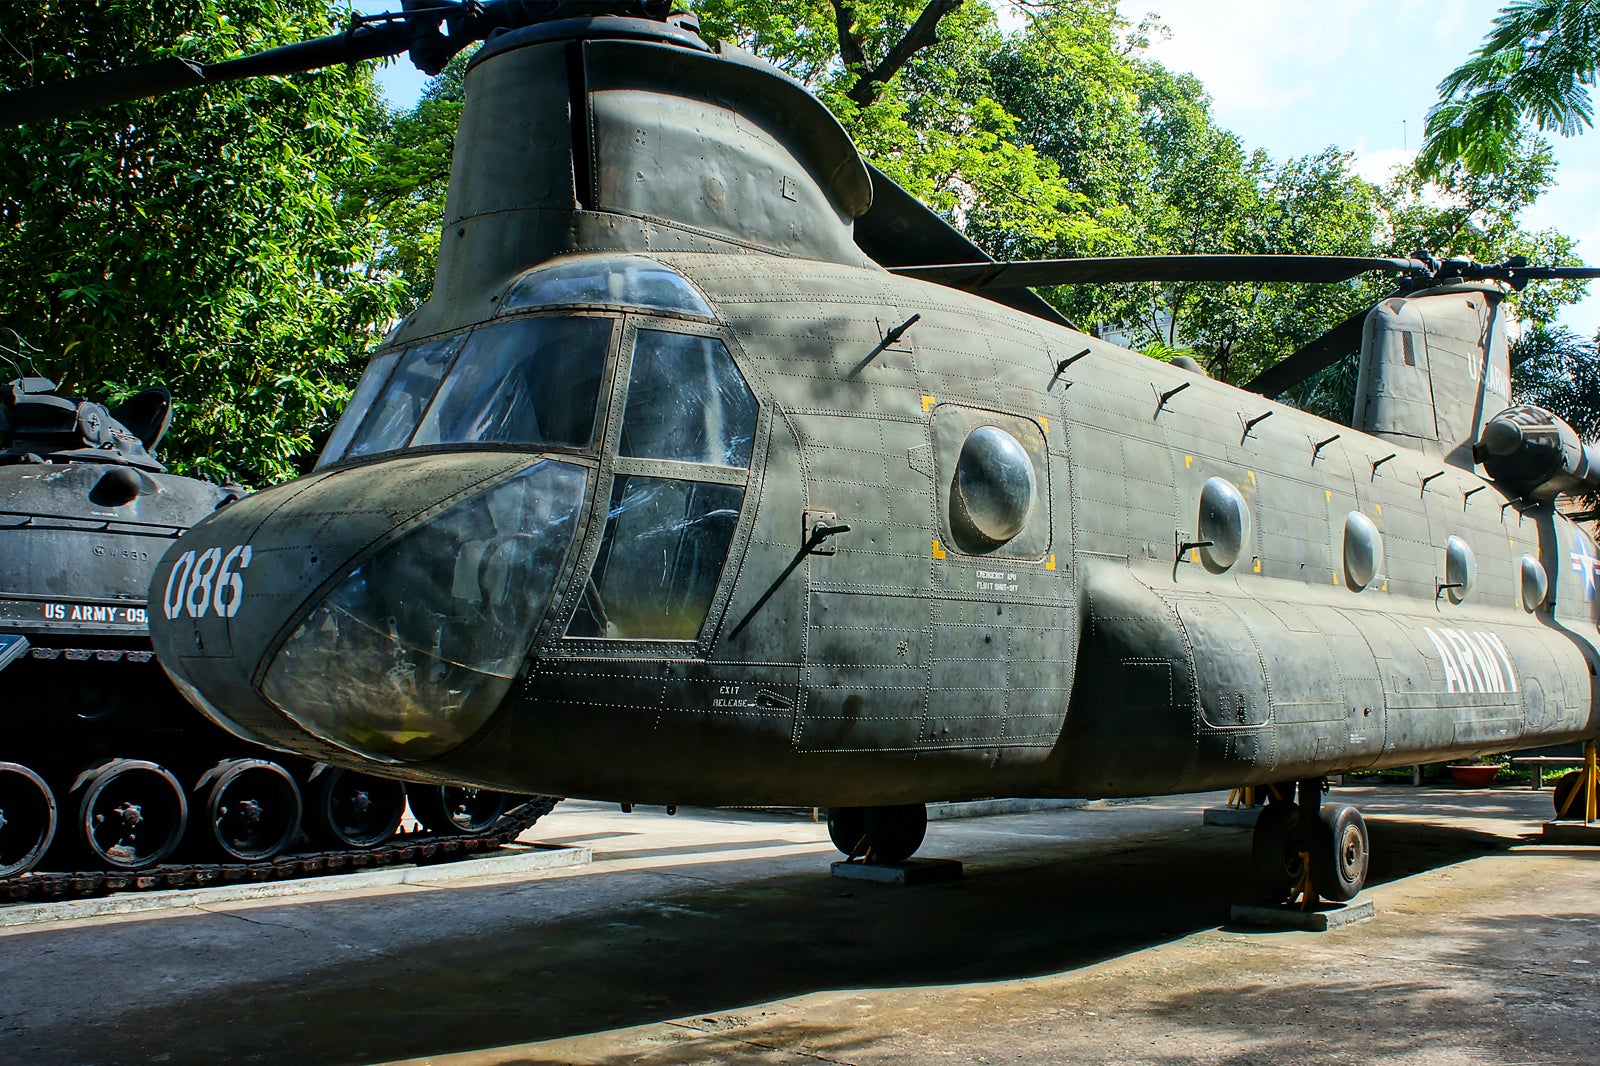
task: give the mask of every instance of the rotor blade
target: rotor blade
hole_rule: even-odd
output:
[[[1600,267],[1584,266],[1549,266],[1547,267],[1521,267],[1513,268],[1513,276],[1536,280],[1580,280],[1600,278]]]
[[[255,76],[288,74],[396,54],[410,48],[414,32],[403,22],[358,26],[347,32],[285,46],[207,66],[175,57],[132,68],[72,79],[63,82],[17,90],[0,95],[0,121],[13,125],[59,117],[102,106],[130,101],[194,86]]]
[[[1360,348],[1364,323],[1375,304],[1355,312],[1320,336],[1239,387],[1268,397],[1276,397],[1307,378]],[[1404,290],[1399,289],[1382,298],[1387,299],[1402,294]]]
[[[1375,270],[1397,273],[1428,272],[1426,264],[1414,259],[1366,257],[1298,255],[1161,255],[1120,257],[1018,261],[1002,263],[973,263],[895,268],[894,273],[969,290],[1095,283],[1122,283],[1152,281],[1263,282],[1338,282]]]
[[[872,259],[891,270],[947,261],[958,256],[980,257],[986,254],[947,222],[877,168],[868,163],[872,184],[871,207],[855,221],[854,234],[857,245]],[[1006,305],[1060,325],[1072,326],[1071,322],[1036,293],[1021,288],[1003,290],[986,296],[994,302]],[[988,267],[996,265],[992,261],[981,265]]]
[[[203,84],[204,78],[202,65],[177,58],[169,58],[140,66],[77,78],[64,82],[16,90],[0,95],[0,114],[7,125],[18,125],[51,118]]]

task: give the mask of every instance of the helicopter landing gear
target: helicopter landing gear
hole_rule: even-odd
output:
[[[926,805],[921,803],[893,806],[828,808],[828,832],[834,845],[850,859],[861,858],[870,863],[898,863],[910,858],[920,846],[925,836],[927,820]]]
[[[1295,792],[1288,788],[1269,790],[1269,801],[1258,818],[1252,843],[1253,864],[1258,880],[1272,903],[1298,902],[1306,909],[1313,908],[1320,898],[1343,903],[1355,897],[1366,883],[1370,864],[1370,839],[1362,816],[1352,805],[1322,805],[1323,778],[1314,778],[1298,782],[1299,803],[1278,796]]]

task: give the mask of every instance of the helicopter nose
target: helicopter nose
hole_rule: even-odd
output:
[[[248,498],[207,519],[179,540],[157,569],[152,590],[152,635],[163,666],[197,706],[233,732],[318,758],[358,756],[390,763],[415,763],[443,756],[486,726],[505,697],[558,586],[584,492],[587,470],[571,462],[523,455],[462,453],[405,457],[316,475]]]

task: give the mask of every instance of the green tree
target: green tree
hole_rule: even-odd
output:
[[[1526,331],[1513,343],[1511,351],[1514,393],[1518,402],[1532,403],[1551,411],[1568,422],[1586,441],[1600,440],[1600,351],[1594,339],[1586,339],[1562,327],[1540,326]]]
[[[1569,137],[1592,125],[1593,113],[1589,90],[1595,83],[1600,57],[1600,3],[1595,0],[1513,0],[1495,17],[1492,30],[1478,50],[1439,84],[1441,102],[1429,111],[1417,169],[1425,178],[1454,163],[1481,175],[1511,166],[1523,140],[1525,123]]]
[[[805,84],[827,104],[865,156],[921,200],[950,218],[958,227],[1028,234],[1048,239],[1082,223],[1082,195],[1071,190],[1055,166],[1017,138],[1015,119],[994,96],[987,60],[1004,42],[989,4],[947,0],[794,0],[775,4],[746,0],[699,0],[694,4],[705,37],[729,40],[770,61]]]
[[[373,164],[371,137],[382,115],[369,64],[192,89],[61,119],[0,130],[0,320],[44,352],[39,361],[69,389],[113,401],[153,381],[169,385],[178,403],[164,457],[175,470],[258,484],[291,476],[338,413],[366,349],[396,312],[400,286],[374,268],[378,233],[371,211],[353,209],[338,191]],[[7,89],[42,84],[174,56],[208,63],[335,31],[326,0],[19,0],[0,8],[0,33],[16,57],[3,75]]]
[[[455,138],[463,107],[465,67],[476,50],[475,46],[455,55],[443,71],[427,83],[418,102],[408,112],[385,111],[374,138],[373,166],[368,170],[352,174],[342,192],[347,211],[372,217],[381,236],[372,263],[378,276],[389,279],[402,290],[401,305],[408,310],[425,302],[432,293]]]

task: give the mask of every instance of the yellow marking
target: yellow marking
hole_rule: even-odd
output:
[[[1193,460],[1193,455],[1185,455],[1184,459],[1185,461],[1185,468],[1188,469],[1190,468]]]
[[[1378,516],[1382,516],[1381,504],[1374,503],[1375,509]]]
[[[1325,490],[1325,497],[1326,501],[1331,501],[1332,495],[1331,490]]]
[[[946,559],[947,553],[936,537],[932,542],[932,557],[935,559]]]
[[[1247,471],[1247,475],[1253,487],[1256,485],[1256,476],[1254,471]]]
[[[926,395],[921,396],[922,408],[926,414],[936,402],[935,396]]]
[[[1332,574],[1332,582],[1334,586],[1338,586],[1340,583],[1337,571],[1333,571]]]
[[[1056,557],[1054,553],[1049,555],[1045,568],[1050,571],[1054,571],[1056,568]]]
[[[1191,558],[1193,562],[1198,563],[1200,562],[1200,558],[1198,553],[1198,549],[1192,549],[1191,552]]]
[[[1384,579],[1381,587],[1381,591],[1386,592],[1388,591],[1388,584],[1387,579]]]
[[[1260,574],[1262,571],[1261,561],[1259,557],[1256,557],[1254,564],[1254,573]]]
[[[1043,428],[1044,433],[1047,435],[1049,431],[1049,423],[1048,418],[1040,415],[1039,421]]]

